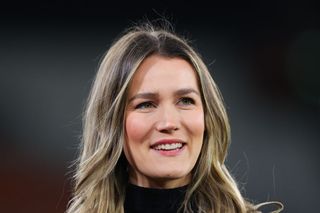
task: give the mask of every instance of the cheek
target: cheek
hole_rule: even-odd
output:
[[[146,120],[137,115],[133,113],[129,113],[126,118],[126,122],[125,125],[126,129],[126,133],[127,143],[129,144],[142,142],[142,141],[144,137],[147,132],[147,122],[144,121]]]
[[[204,115],[202,110],[198,110],[200,111],[193,112],[186,116],[185,123],[187,124],[188,128],[188,130],[192,133],[193,137],[198,137],[202,139],[203,137],[204,132],[205,128],[204,121]]]

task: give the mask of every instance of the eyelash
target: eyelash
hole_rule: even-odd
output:
[[[134,108],[136,109],[143,109],[152,107],[156,106],[150,101],[145,101],[147,102],[143,102],[139,104]]]
[[[183,98],[179,99],[179,102],[186,101],[188,101],[188,103],[184,103],[183,105],[194,105],[195,103],[194,99],[193,99],[189,97],[181,97]]]
[[[147,108],[156,107],[156,105],[151,101],[145,101],[147,102],[143,102],[139,104],[134,108],[136,109],[143,109]],[[179,104],[180,103],[183,105],[194,105],[195,103],[194,99],[193,99],[189,97],[182,97],[182,99],[181,97],[177,103]],[[187,101],[187,103],[184,102]]]

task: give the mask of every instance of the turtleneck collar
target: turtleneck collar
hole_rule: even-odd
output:
[[[125,213],[176,213],[180,207],[184,199],[188,185],[176,188],[168,189],[147,188],[134,185],[129,183],[126,189],[126,195],[124,207],[125,209]]]

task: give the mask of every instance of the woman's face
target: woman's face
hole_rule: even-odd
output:
[[[144,187],[163,188],[172,188],[182,186],[188,184],[191,179],[191,172],[197,160],[203,143],[204,127],[204,115],[200,92],[195,71],[191,65],[185,60],[178,58],[169,58],[156,55],[152,55],[144,60],[138,69],[133,78],[129,88],[129,93],[125,117],[126,139],[124,150],[125,155],[130,165],[129,174],[129,179],[131,183]]]

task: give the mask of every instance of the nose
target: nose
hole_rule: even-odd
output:
[[[156,130],[160,132],[166,133],[170,133],[179,129],[179,115],[176,109],[173,108],[175,107],[162,107],[159,111],[158,120],[156,124]]]

